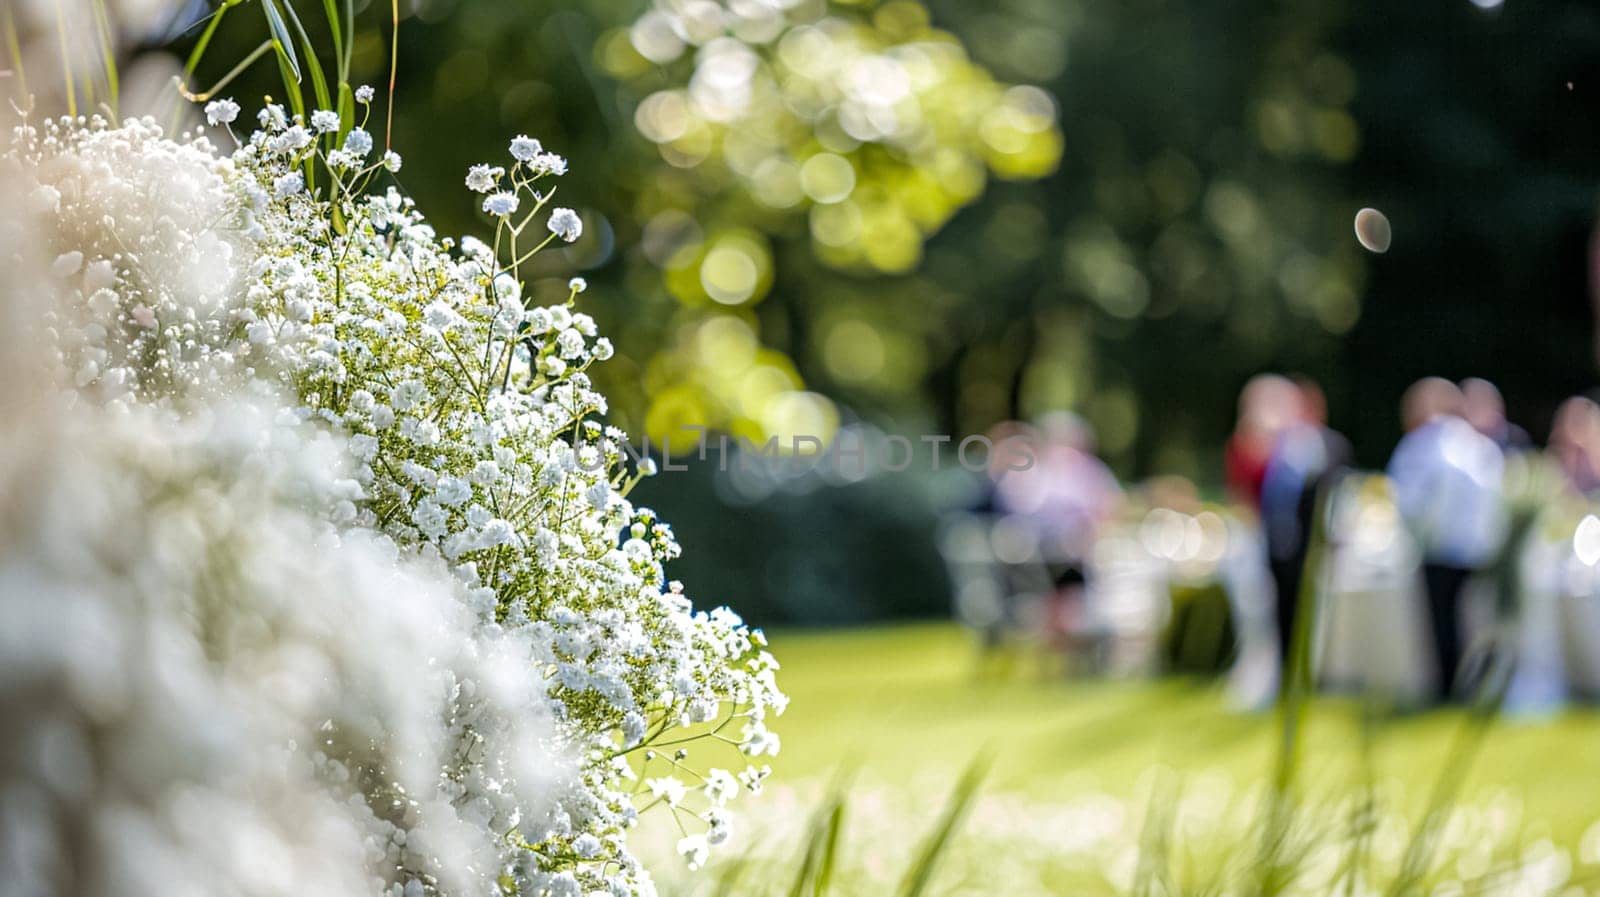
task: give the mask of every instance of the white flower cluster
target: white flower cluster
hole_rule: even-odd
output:
[[[445,780],[466,786],[454,793],[358,755],[343,763],[369,805],[393,790],[396,804],[375,811],[405,836],[427,794],[513,854],[486,865],[432,843],[376,873],[388,883],[429,892],[486,891],[467,883],[468,869],[520,894],[653,893],[649,875],[627,851],[627,831],[641,809],[663,803],[684,828],[683,854],[695,865],[729,833],[725,805],[741,790],[759,791],[779,742],[765,724],[786,706],[764,638],[727,609],[699,612],[662,568],[679,550],[669,527],[625,497],[640,474],[626,466],[625,434],[599,421],[607,406],[585,371],[613,351],[574,301],[586,284],[574,278],[565,305],[530,307],[519,272],[533,254],[555,239],[577,240],[582,223],[572,210],[553,209],[539,243],[518,245],[554,192],[539,184],[566,171],[566,162],[524,136],[513,141],[511,167],[475,166],[467,185],[496,201],[494,241],[440,239],[398,190],[371,193],[367,185],[400,162],[393,154],[374,160],[371,135],[317,111],[308,125],[269,105],[256,132],[225,157],[203,140],[173,141],[145,120],[115,126],[80,120],[22,129],[7,162],[24,180],[29,209],[43,220],[59,300],[43,327],[68,395],[88,406],[212,419],[223,399],[268,388],[291,397],[271,419],[336,447],[348,472],[315,494],[328,535],[305,539],[301,552],[321,552],[350,539],[393,545],[392,565],[446,568],[472,625],[434,634],[461,644],[371,646],[375,660],[463,678],[450,659],[482,642],[517,646],[521,689],[549,707],[518,725],[549,724],[516,758],[470,748]],[[309,602],[334,587],[348,592],[316,616],[393,614],[411,586],[327,574],[316,589],[283,572],[248,579],[254,601]],[[544,787],[549,810],[515,789],[501,766],[550,755],[576,757],[578,788]],[[191,470],[177,479],[214,498],[231,494]],[[700,755],[716,749],[741,759],[739,772],[710,767]],[[221,124],[237,117],[236,107],[213,104],[206,114]],[[291,568],[301,559],[284,543],[275,557]],[[377,720],[361,733],[400,738]],[[384,638],[358,626],[340,639]],[[451,737],[499,736],[469,726]],[[254,573],[253,553],[236,557]],[[293,482],[281,469],[263,475]]]
[[[1,476],[0,701],[6,721],[0,760],[0,859],[11,893],[156,895],[170,892],[282,895],[493,893],[504,877],[529,894],[557,883],[501,835],[511,828],[532,835],[557,831],[559,796],[578,788],[575,769],[559,755],[544,684],[525,672],[538,651],[528,634],[480,625],[444,565],[402,555],[393,542],[369,530],[338,531],[303,507],[310,492],[337,501],[339,444],[254,405],[218,405],[204,418],[143,406],[108,415],[86,405],[25,435],[30,455]]]
[[[229,166],[204,142],[180,143],[164,139],[153,122],[134,120],[115,130],[79,122],[48,122],[42,129],[22,128],[7,160],[11,192],[24,200],[7,224],[33,232],[47,255],[48,277],[62,300],[42,305],[43,327],[57,337],[66,382],[100,403],[119,403],[179,390],[197,392],[219,390],[233,369],[227,345],[235,323],[229,314],[243,288],[239,262],[248,252],[238,229],[215,226],[230,210]]]

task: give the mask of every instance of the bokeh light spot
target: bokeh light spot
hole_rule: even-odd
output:
[[[855,186],[856,181],[855,170],[849,161],[843,157],[832,153],[819,153],[806,160],[800,171],[800,183],[805,193],[815,202],[828,204],[840,202],[849,196]]]

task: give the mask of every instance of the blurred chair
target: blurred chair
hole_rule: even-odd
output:
[[[1554,710],[1566,702],[1570,677],[1576,680],[1586,679],[1582,656],[1573,656],[1574,664],[1568,664],[1568,642],[1581,642],[1587,628],[1579,613],[1575,619],[1563,619],[1573,608],[1580,608],[1589,595],[1574,595],[1585,590],[1581,586],[1582,565],[1573,553],[1570,531],[1562,539],[1547,532],[1534,534],[1522,551],[1518,574],[1520,586],[1516,608],[1507,608],[1503,622],[1490,602],[1479,601],[1478,632],[1483,633],[1498,625],[1514,625],[1515,668],[1504,700],[1507,711],[1524,713]]]
[[[1192,584],[1174,582],[1168,587],[1172,610],[1163,639],[1163,664],[1166,671],[1172,673],[1207,676],[1220,675],[1228,670],[1237,655],[1238,642],[1228,591],[1220,579]]]
[[[954,617],[978,635],[986,656],[1008,647],[1040,648],[1059,656],[1074,668],[1097,673],[1104,665],[1106,632],[1086,609],[1086,594],[1071,600],[1055,574],[1062,559],[1051,556],[1050,545],[1026,518],[963,512],[948,514],[940,526],[938,544],[951,580]]]
[[[1350,475],[1336,491],[1329,523],[1330,549],[1326,568],[1315,573],[1325,584],[1315,625],[1313,668],[1325,688],[1382,694],[1402,706],[1428,702],[1436,690],[1433,650],[1420,572],[1421,552],[1401,522],[1386,478],[1379,475]]]
[[[1575,543],[1591,538],[1580,522],[1595,508],[1582,498],[1575,504],[1551,504],[1526,541],[1520,561],[1520,602],[1514,610],[1518,630],[1516,667],[1507,698],[1508,707],[1525,712],[1553,709],[1570,697],[1593,701],[1600,698],[1600,569],[1579,556]]]
[[[1237,706],[1257,707],[1270,697],[1275,682],[1276,660],[1271,612],[1271,586],[1265,571],[1264,547],[1258,531],[1225,510],[1195,500],[1158,504],[1136,519],[1128,518],[1104,531],[1094,547],[1089,605],[1110,631],[1111,669],[1121,673],[1177,672],[1201,675],[1227,675],[1229,698]]]

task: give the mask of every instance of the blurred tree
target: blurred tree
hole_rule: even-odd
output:
[[[556,295],[575,268],[596,284],[583,300],[616,338],[620,355],[601,372],[628,428],[663,435],[684,422],[719,423],[738,435],[832,426],[862,417],[899,432],[979,433],[997,421],[1070,407],[1097,426],[1102,450],[1125,477],[1172,471],[1214,484],[1238,386],[1264,368],[1305,372],[1326,384],[1335,424],[1350,431],[1363,462],[1381,464],[1396,433],[1394,405],[1407,382],[1426,372],[1502,381],[1515,418],[1537,432],[1556,399],[1591,383],[1594,368],[1586,264],[1600,169],[1593,92],[1600,84],[1600,11],[1587,2],[1390,4],[1371,0],[1125,0],[800,2],[407,0],[402,3],[395,136],[412,161],[398,178],[448,232],[472,229],[477,211],[458,180],[426,177],[504,156],[507,137],[525,131],[574,161],[561,190],[590,224],[582,241],[547,258],[530,289]],[[753,505],[705,500],[717,478],[706,472],[646,484],[691,543],[730,539],[742,557],[788,571],[810,564],[798,530],[904,548],[892,577],[841,566],[831,578],[755,574],[713,552],[691,552],[680,573],[783,618],[840,618],[945,606],[939,572],[926,556],[935,509],[930,478],[906,476]],[[362,6],[354,67],[376,85],[387,82],[388,6]],[[1394,221],[1394,248],[1371,257],[1352,238],[1353,214],[1370,204]],[[232,92],[242,97],[271,91],[275,73],[261,66]],[[247,27],[218,37],[246,52],[260,36]]]
[[[1374,264],[1362,318],[1343,348],[1334,406],[1367,463],[1381,463],[1398,431],[1397,397],[1406,384],[1422,375],[1483,376],[1502,385],[1511,417],[1542,440],[1559,400],[1594,387],[1596,368],[1589,254],[1600,184],[1600,8],[1583,0],[1527,2],[1464,1],[1433,6],[1367,4],[1341,35],[1363,84],[1354,108],[1366,135],[1366,145],[1349,174],[1364,204],[1385,208],[1395,228],[1394,248]]]

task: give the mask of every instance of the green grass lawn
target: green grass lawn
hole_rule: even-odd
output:
[[[772,633],[773,650],[783,665],[779,682],[792,698],[791,708],[773,726],[783,739],[783,753],[773,763],[776,782],[829,777],[843,765],[890,786],[954,778],[985,747],[996,755],[987,789],[1051,797],[1092,789],[1127,794],[1141,774],[1160,763],[1184,773],[1223,772],[1241,786],[1262,779],[1270,772],[1277,730],[1274,714],[1232,711],[1217,686],[1184,681],[1099,682],[1024,674],[985,680],[976,676],[976,649],[967,633],[953,625],[932,624],[821,632]],[[1464,792],[1478,798],[1504,788],[1520,798],[1524,817],[1559,843],[1573,846],[1600,814],[1600,713],[1577,708],[1554,718],[1497,720],[1479,746]],[[1436,711],[1388,718],[1376,728],[1373,757],[1375,778],[1405,783],[1407,799],[1424,799],[1463,720],[1459,712]],[[1326,699],[1316,704],[1307,731],[1302,782],[1332,793],[1362,776],[1358,706],[1353,700]]]

